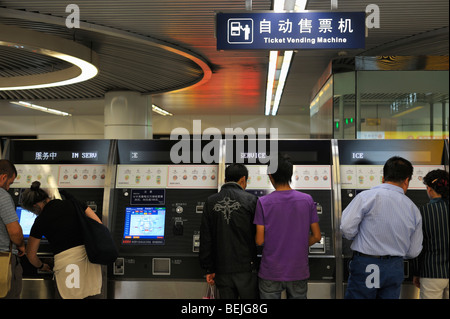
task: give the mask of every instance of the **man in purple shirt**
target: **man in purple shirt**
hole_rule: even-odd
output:
[[[273,193],[259,198],[256,209],[254,221],[256,225],[256,245],[264,245],[259,273],[259,282],[260,298],[265,299],[279,299],[283,290],[286,290],[287,298],[307,299],[307,279],[309,278],[308,247],[321,240],[321,235],[316,206],[311,196],[293,189],[289,186],[293,172],[293,165],[286,156],[280,155],[278,159],[278,167],[276,172],[269,175],[270,180],[275,189]]]

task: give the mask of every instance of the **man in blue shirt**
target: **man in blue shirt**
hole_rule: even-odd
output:
[[[354,253],[349,268],[350,274],[345,299],[373,299],[377,298],[396,299],[400,298],[401,285],[404,278],[403,258],[415,258],[422,251],[422,220],[418,207],[405,195],[413,172],[413,166],[408,160],[396,156],[389,159],[385,164],[383,170],[383,183],[357,195],[342,213],[341,228],[344,237],[353,241],[351,247]]]

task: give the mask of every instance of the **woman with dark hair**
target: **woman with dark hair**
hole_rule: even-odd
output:
[[[420,255],[415,261],[415,275],[413,279],[414,283],[420,290],[420,299],[449,299],[449,173],[443,170],[432,170],[423,179],[430,202],[420,209],[423,223],[423,249]]]
[[[55,276],[59,294],[63,299],[79,299],[100,294],[102,283],[101,265],[90,263],[87,257],[81,232],[81,228],[75,207],[70,200],[51,199],[46,191],[40,188],[40,182],[36,181],[22,195],[22,206],[37,215],[31,230],[26,249],[26,255],[32,265],[43,271],[51,271],[50,267],[39,259],[37,253],[42,236],[47,238],[54,256],[55,265],[53,269]],[[87,216],[101,223],[95,212],[84,203],[80,203]]]

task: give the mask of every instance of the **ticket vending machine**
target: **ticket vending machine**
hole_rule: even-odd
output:
[[[310,277],[308,281],[308,298],[335,299],[335,245],[334,206],[333,184],[334,178],[331,140],[279,140],[275,142],[267,141],[264,145],[257,142],[252,145],[247,141],[226,141],[225,155],[227,164],[241,159],[250,171],[246,190],[258,196],[262,196],[274,191],[267,174],[268,164],[267,160],[276,146],[278,152],[286,154],[290,157],[294,164],[291,188],[311,195],[316,204],[322,236],[322,240],[309,248],[309,259]],[[263,254],[263,247],[259,247],[259,252]],[[243,147],[239,147],[240,142]]]
[[[17,170],[17,177],[9,189],[16,205],[16,211],[26,240],[36,216],[21,207],[21,195],[25,189],[29,188],[34,181],[41,181],[41,188],[47,190],[51,197],[61,198],[59,191],[65,190],[81,201],[86,202],[102,220],[106,209],[104,202],[104,192],[108,177],[108,167],[111,141],[105,140],[12,140],[8,151],[10,160],[14,163]],[[21,261],[23,269],[23,281],[22,298],[42,299],[55,298],[55,284],[52,279],[54,275],[50,273],[38,271],[31,265],[26,257],[22,257]],[[48,241],[43,237],[38,252],[39,257],[53,266],[53,256]]]
[[[119,250],[119,257],[109,270],[110,290],[108,294],[109,298],[202,298],[205,288],[205,273],[200,267],[198,256],[200,239],[200,226],[204,203],[208,196],[218,192],[218,160],[209,165],[197,158],[190,145],[198,142],[201,147],[203,142],[189,140],[187,148],[178,149],[179,141],[165,140],[118,140],[118,160],[112,214],[112,234]],[[180,156],[180,152],[186,152]]]
[[[406,194],[419,208],[429,202],[425,186],[422,181],[423,177],[430,171],[436,169],[449,169],[448,144],[446,140],[339,140],[338,145],[340,168],[340,179],[342,212],[359,192],[366,190],[381,183],[384,163],[392,156],[400,156],[410,161],[414,167],[414,172]],[[412,276],[410,269],[410,261],[404,260],[405,280],[402,290],[401,298],[409,299],[417,297],[417,289],[411,284]],[[351,241],[342,238],[342,245],[343,261],[342,268],[343,286],[338,288],[344,291],[348,277],[348,264],[352,256],[352,252],[350,248]]]

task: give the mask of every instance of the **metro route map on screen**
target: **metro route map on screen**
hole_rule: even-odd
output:
[[[123,235],[122,244],[154,245],[162,245],[165,241],[165,223],[166,211],[165,207],[126,207],[125,214],[124,233]]]

